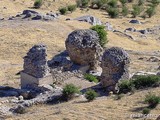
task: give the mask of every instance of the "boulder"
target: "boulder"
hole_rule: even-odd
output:
[[[130,21],[129,22],[129,23],[136,24],[140,24],[142,23],[138,20],[132,20]]]
[[[117,47],[113,47],[109,49],[108,49],[103,53],[101,67],[102,67],[101,82],[101,83],[103,87],[107,87],[112,90],[114,91],[115,88],[117,83],[120,81],[118,80],[129,79],[129,72],[128,68],[129,68],[130,59],[128,54],[124,49]]]
[[[92,25],[101,25],[102,23],[99,19],[95,17],[90,15],[86,15],[86,16],[79,17],[74,20],[76,20],[90,23]]]
[[[85,66],[83,65],[89,66],[90,69],[96,69],[97,66],[99,62],[100,57],[102,53],[102,49],[103,50],[99,43],[99,37],[97,33],[97,32],[87,29],[89,30],[76,30],[69,34],[68,38],[67,38],[65,43],[66,49],[68,52],[70,58],[74,63]]]

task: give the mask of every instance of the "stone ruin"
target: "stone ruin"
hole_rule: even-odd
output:
[[[89,66],[89,68],[87,69],[94,70],[98,66],[99,60],[103,50],[99,43],[99,38],[98,33],[92,30],[76,30],[69,34],[68,38],[67,38],[65,43],[67,52],[68,52],[70,59],[75,63],[84,66]]]
[[[46,50],[46,46],[44,45],[34,45],[29,51],[25,57],[24,58],[24,67],[23,65],[24,70],[21,73],[21,86],[22,88],[25,87],[30,84],[36,84],[38,85],[44,83],[48,84],[52,84],[53,82],[50,74],[50,70],[47,64],[47,60],[46,55],[47,57]]]
[[[111,48],[106,50],[103,55],[102,57],[102,61],[101,65],[102,69],[101,79],[101,83],[103,87],[107,87],[109,91],[114,90],[112,91],[116,90],[116,86],[119,81],[120,80],[129,79],[129,69],[128,71],[130,60],[129,55],[127,53],[124,49],[117,47],[113,47]]]

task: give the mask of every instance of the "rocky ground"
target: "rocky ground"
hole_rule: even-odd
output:
[[[71,3],[75,0],[65,1],[61,0],[58,2],[52,3],[51,0],[47,0],[41,9],[36,10],[30,8],[33,4],[33,0],[0,0],[0,19],[0,80],[1,86],[10,86],[14,87],[19,88],[20,82],[20,77],[17,73],[22,70],[23,66],[23,58],[26,54],[29,49],[35,44],[39,43],[43,43],[47,45],[48,53],[48,59],[50,59],[55,55],[65,50],[65,41],[69,33],[77,29],[87,29],[91,27],[91,24],[85,22],[81,22],[72,19],[86,15],[90,15],[94,16],[100,20],[104,23],[108,22],[112,25],[111,29],[117,31],[108,31],[108,38],[109,42],[106,46],[107,48],[110,47],[115,46],[124,48],[129,54],[131,58],[131,62],[130,69],[131,74],[140,71],[155,72],[160,71],[160,39],[159,31],[160,19],[159,21],[160,11],[152,18],[148,18],[144,20],[140,18],[136,18],[142,23],[140,24],[133,24],[128,22],[133,18],[124,18],[110,19],[104,11],[92,10],[87,11],[78,9],[74,12],[65,16],[61,15],[51,20],[40,19],[35,21],[31,19],[23,20],[22,16],[12,20],[7,19],[15,18],[14,16],[21,14],[24,10],[28,9],[36,11],[41,15],[45,15],[51,11],[55,14],[58,13],[57,9],[67,3]],[[131,119],[129,115],[140,113],[145,104],[141,103],[145,95],[149,92],[159,93],[159,88],[156,88],[137,92],[133,95],[126,95],[120,100],[116,101],[113,96],[107,97],[102,97],[91,103],[86,103],[86,101],[81,95],[81,97],[67,103],[63,103],[55,105],[39,105],[28,108],[28,112],[26,114],[13,116],[11,115],[5,117],[9,120],[15,120],[26,119],[30,120],[34,119],[36,120],[55,119],[59,120],[64,119],[72,120],[77,119],[81,120],[82,119],[86,120],[90,119],[97,120],[121,119],[122,120],[127,119]],[[74,78],[67,80],[66,83],[74,83],[78,86],[84,88],[92,86],[94,84],[84,81],[80,81]],[[5,98],[0,98],[0,103],[1,109],[7,105],[12,106]],[[159,114],[160,108],[159,106],[151,112],[154,114]],[[66,21],[67,17],[71,19]],[[144,30],[148,30],[147,32]]]

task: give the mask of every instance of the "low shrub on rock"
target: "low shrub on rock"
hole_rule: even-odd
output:
[[[99,83],[98,82],[98,80],[96,76],[90,74],[86,74],[85,73],[84,78],[91,82]]]
[[[41,7],[42,6],[42,2],[44,1],[40,0],[35,0],[34,4],[34,8],[38,8],[37,9]]]
[[[66,14],[68,10],[67,7],[63,7],[59,9],[59,12],[63,15],[65,15]]]
[[[150,94],[146,95],[145,100],[146,104],[147,102],[150,108],[155,108],[160,102],[160,96],[156,96],[155,94],[148,93]]]
[[[107,33],[104,26],[100,25],[96,25],[96,26],[91,27],[91,29],[97,32],[99,36],[100,41],[99,42],[102,47],[104,47],[107,42],[108,42],[107,39]]]
[[[86,91],[88,92],[85,93],[86,100],[87,99],[89,102],[94,100],[98,95],[94,90],[90,89]]]
[[[67,101],[73,99],[76,93],[80,93],[79,88],[77,87],[73,84],[68,84],[63,88],[62,95],[63,99]]]

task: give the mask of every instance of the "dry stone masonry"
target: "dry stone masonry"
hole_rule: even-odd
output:
[[[116,84],[117,84],[119,80],[125,79],[129,79],[129,73],[128,66],[129,68],[130,59],[126,51],[121,48],[116,47],[112,47],[112,48],[106,50],[103,55],[102,57],[102,61],[101,65],[102,69],[101,80],[101,84],[105,87],[109,87],[107,88],[111,87],[114,91]]]
[[[97,33],[95,31],[91,30],[76,30],[69,34],[69,35],[65,43],[67,52],[68,52],[70,59],[75,63],[80,65],[89,66],[89,69],[96,69],[97,66],[102,52],[102,48],[99,43],[99,37]]]
[[[39,45],[35,45],[31,48],[27,54],[28,55],[24,57],[24,69],[21,73],[21,88],[24,88],[28,86],[29,85],[33,85],[33,84],[37,85],[46,84],[52,84],[53,82],[52,78],[50,74],[50,70],[47,63],[47,60],[46,55],[47,57],[46,50],[46,46],[41,44]]]

